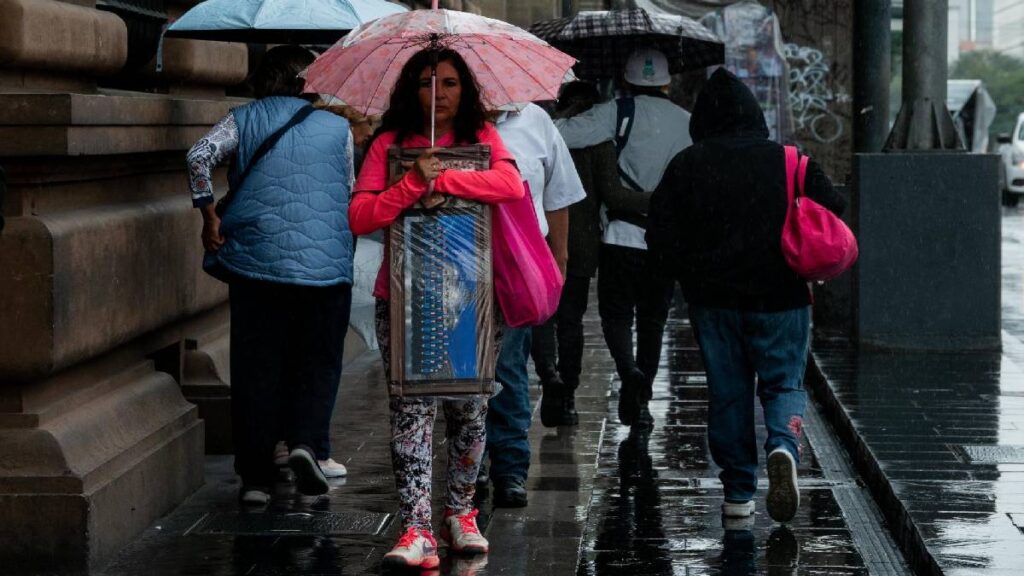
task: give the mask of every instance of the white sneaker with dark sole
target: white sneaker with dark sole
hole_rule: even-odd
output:
[[[293,449],[290,453],[288,463],[295,476],[295,483],[299,492],[305,495],[319,495],[327,493],[329,488],[326,478],[311,451],[302,445]]]
[[[777,522],[789,522],[796,514],[800,500],[797,477],[797,468],[795,460],[791,453],[783,448],[777,448],[769,454],[767,462],[767,470],[769,482],[769,487],[766,502],[766,506],[770,517]]]

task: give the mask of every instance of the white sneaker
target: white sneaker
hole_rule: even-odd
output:
[[[243,487],[240,492],[239,497],[240,502],[244,505],[259,506],[268,504],[270,500],[270,494],[262,488],[247,487]]]
[[[795,516],[800,502],[797,477],[797,468],[794,457],[785,448],[777,448],[768,455],[767,467],[769,486],[766,502],[766,507],[771,518],[778,522],[788,522]]]
[[[440,534],[442,541],[448,545],[454,552],[469,554],[486,554],[489,549],[489,543],[481,534],[476,522],[476,518],[479,512],[477,508],[471,511],[460,515],[455,514],[450,510],[446,510]]]
[[[722,518],[722,525],[725,530],[730,531],[741,531],[752,530],[755,525],[755,516],[753,514],[743,517],[731,517],[723,515]]]
[[[345,466],[335,461],[331,457],[326,460],[318,460],[318,463],[323,473],[326,478],[336,478],[345,477],[347,474],[347,470]]]
[[[394,548],[383,556],[381,564],[397,567],[418,567],[426,569],[436,568],[440,562],[437,552],[437,544],[432,534],[426,530],[414,528],[409,528],[399,539]]]
[[[743,518],[753,516],[755,508],[754,500],[740,503],[727,502],[729,501],[723,502],[722,507],[722,513],[724,517],[731,518]]]
[[[287,445],[284,441],[278,441],[275,447],[273,455],[273,461],[276,466],[281,467],[287,467],[288,465],[289,451]]]

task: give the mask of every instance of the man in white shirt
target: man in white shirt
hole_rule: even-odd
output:
[[[517,165],[532,196],[540,226],[564,276],[567,260],[568,206],[583,199],[585,194],[568,149],[546,112],[535,104],[528,104],[519,112],[500,112],[495,119],[496,126],[508,150],[515,156]],[[490,400],[487,419],[487,449],[490,460],[489,476],[495,487],[493,504],[504,507],[520,507],[528,504],[525,486],[529,465],[530,451],[527,433],[531,423],[527,365],[531,347],[531,327],[504,329],[502,337],[502,346],[497,360],[496,377],[504,389]]]
[[[681,151],[692,143],[689,134],[689,113],[669,100],[666,94],[670,78],[667,59],[662,52],[652,49],[640,49],[629,56],[623,76],[633,95],[600,104],[574,117],[555,121],[568,147],[576,149],[614,140],[618,153],[618,167],[622,185],[636,192],[635,201],[618,207],[605,203],[606,224],[603,232],[598,278],[598,300],[603,332],[622,383],[619,402],[619,421],[641,431],[650,431],[654,422],[647,407],[658,366],[664,328],[672,296],[673,283],[650,266],[644,237],[648,202],[670,161]],[[632,330],[634,315],[637,321],[637,351],[634,357]]]

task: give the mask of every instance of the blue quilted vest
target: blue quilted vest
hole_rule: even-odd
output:
[[[220,230],[227,242],[216,254],[218,261],[229,271],[246,278],[279,283],[310,286],[326,286],[352,283],[353,240],[348,221],[348,207],[351,190],[350,130],[347,120],[328,112],[317,111],[286,132],[253,168],[231,201],[222,220]],[[234,183],[262,142],[284,124],[302,107],[310,103],[295,97],[268,97],[232,110],[239,130],[239,146],[230,177]]]

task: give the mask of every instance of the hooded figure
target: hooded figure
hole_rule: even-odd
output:
[[[805,282],[787,266],[781,251],[782,230],[787,205],[784,147],[768,139],[769,134],[763,112],[750,90],[730,72],[721,68],[711,76],[696,101],[689,128],[694,144],[673,159],[652,199],[646,240],[677,274],[688,303],[711,307],[770,312],[810,305],[810,295]],[[830,181],[813,159],[808,165],[804,192],[837,215],[845,208],[845,200],[834,191]]]
[[[806,283],[786,265],[780,244],[787,205],[784,147],[769,140],[765,118],[750,89],[723,68],[712,75],[697,100],[689,128],[694,144],[673,158],[652,200],[646,242],[680,281],[689,306],[690,318],[707,372],[709,400],[708,437],[712,458],[720,467],[725,496],[723,515],[742,518],[753,514],[758,469],[753,396],[756,388],[761,400],[768,437],[765,444],[769,482],[767,505],[770,517],[783,522],[793,518],[799,503],[796,474],[806,396],[802,386],[809,343],[810,295]],[[805,194],[838,214],[846,205],[816,162],[808,163]]]

